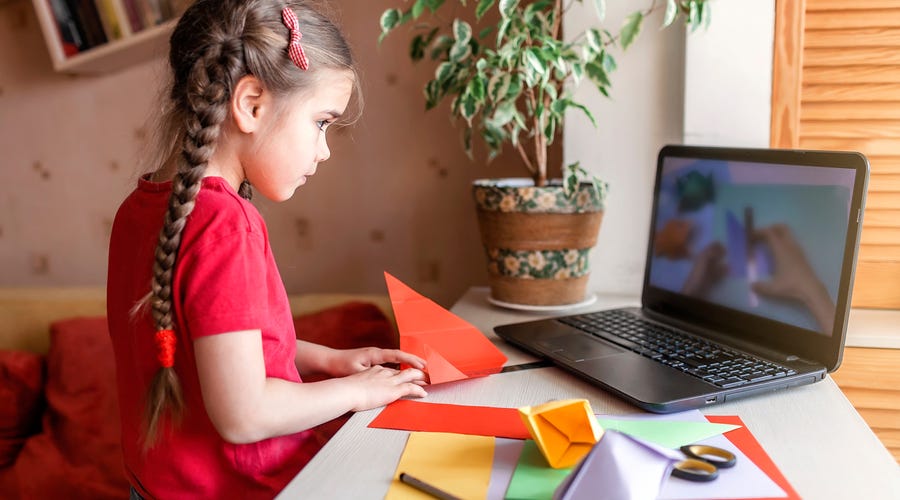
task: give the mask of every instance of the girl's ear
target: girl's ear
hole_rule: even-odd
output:
[[[271,102],[269,98],[270,94],[264,90],[262,83],[255,76],[247,75],[239,80],[235,86],[230,103],[231,111],[235,124],[242,133],[253,133],[260,128],[262,111],[267,109]]]

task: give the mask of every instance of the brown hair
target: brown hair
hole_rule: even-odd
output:
[[[233,87],[243,76],[252,75],[259,79],[266,90],[278,98],[309,89],[314,85],[319,71],[325,69],[349,70],[356,76],[355,65],[348,44],[336,26],[307,0],[197,0],[181,17],[171,37],[169,59],[172,79],[157,134],[159,169],[176,164],[169,204],[158,240],[153,267],[151,291],[147,298],[156,330],[174,330],[172,294],[173,272],[185,223],[194,207],[207,164],[216,146],[222,124],[228,116]],[[157,440],[162,416],[168,412],[171,422],[177,424],[183,414],[184,406],[180,383],[173,367],[158,370],[149,388],[146,405],[144,448],[150,448]],[[282,21],[283,7],[290,7],[297,16],[302,34],[302,46],[309,60],[309,69],[305,71],[297,67],[288,56],[289,31]],[[250,199],[250,184],[245,180],[239,190],[241,196]],[[354,78],[355,92],[358,101],[358,78]]]

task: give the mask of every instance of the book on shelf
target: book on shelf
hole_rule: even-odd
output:
[[[81,33],[86,43],[84,48],[88,49],[106,43],[108,40],[103,28],[100,18],[98,10],[93,0],[64,0],[76,19],[80,28]]]
[[[108,40],[118,40],[130,34],[131,32],[128,21],[123,8],[119,0],[95,0],[96,7],[98,11],[101,22]]]
[[[86,43],[77,19],[65,0],[47,0],[55,20],[63,53],[67,58],[87,48]]]
[[[136,33],[144,29],[145,26],[143,20],[141,8],[138,4],[138,0],[119,0],[120,4],[124,8],[131,32]]]

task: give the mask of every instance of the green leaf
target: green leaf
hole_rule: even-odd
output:
[[[452,29],[457,46],[458,45],[468,44],[472,36],[472,28],[466,21],[459,19],[455,19],[453,23]]]
[[[416,35],[412,40],[410,46],[410,50],[409,54],[411,59],[414,61],[418,61],[424,58],[424,51],[427,44],[425,37],[421,35]]]
[[[510,79],[509,86],[505,98],[511,100],[516,100],[521,93],[523,89],[521,78],[517,75],[513,75]]]
[[[639,33],[643,19],[643,14],[640,12],[635,12],[628,16],[623,26],[621,33],[621,41],[623,49],[627,49],[635,40]]]
[[[592,28],[586,31],[585,33],[588,45],[593,51],[598,53],[603,50],[603,45],[602,36],[599,30]]]
[[[514,101],[505,101],[499,105],[494,113],[493,120],[496,126],[502,127],[513,120],[517,112],[517,111]]]
[[[486,91],[485,92],[486,84],[485,79],[480,76],[474,76],[469,82],[468,86],[467,91],[476,101],[480,105],[484,102]]]
[[[589,119],[595,128],[597,127],[597,123],[593,115],[585,105],[571,101],[569,101],[568,104],[570,107],[574,107],[582,111]]]
[[[450,61],[455,63],[459,63],[465,60],[471,53],[471,46],[467,43],[462,45],[458,44],[454,44],[451,48],[448,56]]]
[[[542,59],[540,50],[532,47],[526,50],[523,56],[525,60],[525,62],[534,74],[542,76],[546,73],[547,69],[545,61]]]
[[[451,79],[454,75],[455,65],[450,62],[443,62],[435,69],[435,79],[439,84],[443,84]]]
[[[703,2],[701,5],[701,9],[700,16],[701,22],[704,27],[704,29],[708,29],[711,22],[711,8],[708,2]]]
[[[507,18],[511,15],[513,9],[517,7],[519,0],[499,0],[499,9],[502,17]]]
[[[568,99],[560,99],[552,102],[551,103],[550,107],[553,113],[560,115],[564,113],[566,108],[570,102]]]
[[[410,10],[412,15],[414,19],[417,19],[424,11],[426,4],[426,0],[416,0]]]
[[[488,84],[488,94],[493,102],[499,102],[505,98],[511,82],[511,74],[504,72],[498,72],[491,77]]]
[[[494,5],[496,0],[480,0],[476,8],[476,17],[479,21],[485,13]]]
[[[469,124],[471,127],[471,120],[475,115],[478,109],[478,104],[476,100],[472,95],[467,93],[467,94],[463,96],[461,103],[461,113],[463,117]]]
[[[572,63],[572,73],[574,81],[576,85],[580,82],[583,77],[584,73],[584,65],[580,63]]]
[[[470,160],[474,160],[472,149],[472,131],[470,127],[465,127],[463,134],[463,141],[464,149],[466,153]]]
[[[480,31],[478,35],[478,39],[483,39],[489,35],[493,30],[493,26],[489,26],[484,28]]]
[[[615,60],[609,53],[604,51],[601,55],[601,63],[604,70],[608,73],[610,73],[616,69],[617,67]]]
[[[436,12],[437,9],[441,7],[444,2],[444,0],[426,0],[425,2],[426,6],[430,9],[432,13]]]
[[[586,72],[591,80],[598,88],[603,87],[607,87],[611,85],[605,70],[602,66],[595,61],[592,61],[586,65]]]
[[[594,0],[594,6],[598,16],[599,20],[602,21],[605,19],[606,9],[606,5],[605,0]]]
[[[448,51],[454,44],[454,40],[452,37],[445,35],[441,35],[434,44],[431,51],[430,56],[432,60],[436,60],[441,59],[445,56]]]
[[[665,15],[664,16],[663,27],[668,27],[673,23],[677,16],[678,12],[678,8],[676,0],[667,0]]]
[[[547,125],[545,126],[543,131],[544,135],[547,140],[548,144],[552,144],[554,140],[557,122],[555,118],[551,117],[548,121]]]
[[[499,26],[497,34],[497,42],[496,44],[498,47],[502,45],[502,42],[512,22],[511,18],[505,17],[507,18],[503,18]]]
[[[380,25],[382,30],[382,34],[379,38],[379,43],[383,38],[383,37],[398,25],[401,17],[401,13],[399,9],[387,9],[382,15],[380,19]]]
[[[580,162],[576,162],[569,165],[564,169],[564,192],[569,198],[573,198],[578,186],[580,182],[580,170],[581,172]]]
[[[434,108],[437,104],[439,100],[439,86],[437,80],[430,80],[426,85],[424,89],[424,94],[426,102],[426,110]]]

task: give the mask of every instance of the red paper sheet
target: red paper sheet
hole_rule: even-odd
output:
[[[406,400],[399,400],[385,407],[375,419],[368,426],[372,428],[383,428],[413,431],[441,432],[490,436],[517,439],[530,439],[530,435],[515,408],[506,408],[430,403]]]
[[[782,500],[786,498],[793,500],[800,500],[800,497],[780,471],[740,418],[736,416],[706,415],[706,419],[712,423],[739,425],[741,427],[722,434],[736,446],[776,483],[783,489],[788,496],[769,499],[756,499],[760,500]]]
[[[401,350],[417,355],[427,361],[425,370],[429,384],[435,384],[498,373],[507,359],[476,327],[413,290],[396,278],[385,272],[385,278],[399,332]]]

